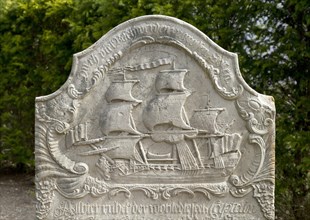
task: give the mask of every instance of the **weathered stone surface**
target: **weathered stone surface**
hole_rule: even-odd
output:
[[[189,24],[174,18],[163,16],[144,16],[126,22],[113,29],[91,47],[75,55],[71,73],[66,83],[55,93],[36,99],[36,173],[37,219],[92,219],[109,220],[114,219],[153,220],[157,219],[240,220],[253,220],[274,219],[274,157],[275,109],[272,97],[259,94],[248,86],[242,78],[238,66],[237,55],[222,49],[201,32]]]

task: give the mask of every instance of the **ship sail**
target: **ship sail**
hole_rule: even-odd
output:
[[[167,91],[185,91],[186,89],[184,86],[184,78],[188,70],[184,69],[177,69],[175,70],[167,70],[161,71],[159,72],[155,82],[155,87],[156,89],[159,93]]]
[[[109,151],[105,153],[109,158],[114,159],[136,159],[136,152],[135,147],[138,142],[141,138],[139,137],[132,136],[128,136],[128,138],[116,139],[107,139],[105,143],[104,142],[104,146],[110,148],[114,148],[114,150]]]
[[[138,100],[133,97],[131,93],[131,91],[134,85],[135,84],[140,81],[136,80],[120,80],[118,81],[113,81],[107,91],[105,96],[107,101],[110,103],[114,101],[120,101],[137,102],[141,102],[141,100]]]
[[[184,129],[193,129],[185,123],[184,116],[184,111],[183,107],[187,98],[189,94],[188,92],[178,92],[176,93],[169,93],[159,94],[152,99],[148,105],[144,110],[143,115],[143,120],[145,125],[149,130],[153,131],[156,125],[165,124],[171,124],[176,127]]]
[[[235,151],[239,150],[241,142],[241,136],[239,134],[235,133],[233,134],[226,134],[223,138],[223,143],[222,152],[225,153],[233,151]]]
[[[241,142],[241,138],[240,134],[235,133],[233,134],[226,134],[225,136],[217,138],[210,138],[209,144],[211,149],[212,153],[210,156],[214,161],[214,167],[217,168],[225,168],[227,165],[225,165],[224,157],[231,161],[226,162],[226,164],[232,163],[230,162],[235,159],[236,155],[238,155],[239,150]],[[234,163],[231,164],[234,166]]]
[[[221,112],[225,109],[221,108],[207,108],[205,109],[200,109],[194,110],[194,113],[190,121],[191,121],[191,125],[196,128],[199,129],[200,132],[204,132],[210,134],[218,134],[220,133],[218,129],[217,120],[217,118],[220,112]]]
[[[110,103],[108,106],[103,118],[103,120],[101,128],[103,134],[108,136],[110,132],[126,132],[130,134],[140,134],[140,132],[136,130],[133,124],[132,115],[131,117],[131,112],[133,108],[133,103],[129,102],[119,102],[115,103]]]

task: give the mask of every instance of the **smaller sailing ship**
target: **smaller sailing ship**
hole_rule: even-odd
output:
[[[222,168],[234,168],[237,164],[239,160],[241,155],[239,149],[241,142],[241,137],[238,133],[232,134],[227,134],[219,131],[219,128],[217,120],[219,114],[225,110],[224,108],[214,108],[207,106],[206,108],[194,110],[193,116],[190,121],[192,125],[198,129],[198,134],[195,138],[196,142],[200,145],[199,151],[203,152],[201,157],[201,161],[205,167]]]

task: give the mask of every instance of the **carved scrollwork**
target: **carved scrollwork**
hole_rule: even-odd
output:
[[[231,183],[235,186],[238,187],[244,187],[256,181],[260,181],[257,178],[258,174],[260,173],[263,166],[264,161],[265,157],[265,143],[261,136],[252,134],[249,137],[250,143],[252,143],[257,144],[255,145],[259,147],[259,153],[255,154],[258,156],[259,155],[258,159],[256,156],[251,166],[254,167],[247,172],[243,174],[241,178],[240,177],[236,175],[232,175],[230,178]]]
[[[77,187],[83,184],[85,176],[88,172],[88,166],[83,163],[77,163],[71,160],[61,153],[58,144],[58,139],[60,135],[66,128],[63,123],[60,123],[56,120],[51,120],[47,117],[49,123],[53,123],[50,129],[46,124],[46,118],[44,119],[45,123],[39,120],[36,124],[36,134],[35,132],[36,140],[36,159],[37,163],[36,170],[37,179],[36,192],[37,204],[36,211],[39,219],[44,219],[50,211],[50,205],[54,196],[54,191],[56,190],[61,193],[68,191],[72,191],[76,190],[70,186],[74,183],[73,186]]]
[[[236,106],[240,115],[244,120],[248,122],[248,127],[251,132],[256,134],[263,135],[267,134],[269,132],[273,129],[274,125],[274,113],[270,107],[266,105],[262,105],[257,99],[253,98],[252,99],[240,101],[238,99],[236,102]]]
[[[233,196],[238,197],[242,197],[252,191],[255,186],[267,181],[272,184],[274,180],[274,161],[270,154],[270,148],[266,149],[266,145],[262,137],[258,135],[251,134],[249,137],[251,143],[255,143],[258,148],[260,153],[255,155],[260,155],[259,157],[255,158],[252,164],[250,169],[246,173],[241,176],[233,175],[230,177],[230,181],[233,186],[230,191]],[[274,193],[270,192],[270,195]]]
[[[94,178],[90,176],[87,176],[81,187],[76,189],[69,193],[64,192],[59,186],[60,185],[55,184],[55,189],[65,197],[68,198],[82,198],[88,194],[94,197],[103,197],[106,193],[109,197],[113,197],[119,194],[123,194],[126,198],[130,198],[133,192],[138,191],[142,192],[149,198],[156,200],[160,198],[167,200],[180,194],[185,193],[190,194],[193,198],[196,193],[200,193],[204,195],[207,199],[211,199],[211,196],[221,197],[228,193],[229,191],[228,185],[223,183],[221,184],[206,185],[196,186],[188,186],[176,185],[156,186],[134,185],[128,185],[112,186],[106,183],[105,181]]]
[[[79,104],[80,103],[76,100],[72,100],[66,95],[64,95],[60,94],[60,95],[53,99],[45,102],[42,102],[46,100],[37,101],[37,102],[35,106],[36,116],[36,120],[43,123],[47,124],[51,127],[52,127],[60,134],[65,133],[70,127],[70,122],[71,124],[74,120],[76,116]]]
[[[193,198],[195,195],[195,193],[190,189],[186,187],[163,187],[160,189],[162,193],[162,197],[167,200],[168,199],[172,198],[170,197],[175,197],[177,195],[181,193],[185,193],[190,194]]]
[[[274,210],[274,188],[273,184],[270,183],[272,182],[262,181],[255,184],[253,184],[254,192],[254,197],[256,198],[260,205],[263,213],[267,220],[273,220],[275,216],[274,215],[275,211]]]
[[[85,197],[86,195],[90,195],[94,197],[100,197],[109,192],[109,189],[106,183],[90,176],[86,175],[83,176],[78,178],[73,177],[69,178],[59,178],[56,185],[57,186],[57,190],[60,194],[66,198],[71,199],[77,199]],[[72,185],[75,187],[68,187],[68,185]]]
[[[214,184],[216,185],[198,186],[194,187],[174,186],[169,186],[161,187],[160,190],[162,194],[163,199],[169,199],[178,195],[181,193],[185,193],[190,194],[193,198],[195,195],[195,193],[202,193],[206,198],[210,200],[211,199],[211,195],[219,197],[224,196],[227,192],[228,194],[229,189],[226,184]]]
[[[236,86],[238,87],[233,87],[232,84],[232,80],[227,81],[228,77],[232,78],[232,73],[226,68],[221,73],[221,68],[217,68],[213,65],[208,63],[208,62],[195,52],[193,52],[193,56],[204,69],[208,72],[211,79],[215,88],[220,95],[224,98],[230,100],[237,99],[243,92],[243,86],[241,85]],[[222,74],[226,81],[226,87],[222,86],[220,76]]]
[[[101,181],[95,178],[88,176],[86,179],[86,180],[83,187],[83,191],[87,192],[93,196],[96,197],[102,196],[104,194],[108,192],[108,188],[107,184],[103,181]]]
[[[88,172],[88,168],[87,164],[83,163],[78,163],[70,159],[61,152],[59,148],[59,131],[63,131],[61,126],[58,130],[59,127],[57,123],[56,125],[47,131],[47,138],[48,148],[50,155],[57,164],[62,168],[71,173],[81,175],[85,174]]]
[[[236,106],[238,110],[239,114],[247,123],[249,131],[251,132],[249,136],[249,142],[255,146],[258,146],[259,151],[258,154],[260,159],[255,158],[252,164],[252,168],[248,171],[248,175],[241,178],[233,175],[231,178],[231,182],[236,186],[245,186],[255,182],[263,180],[268,177],[270,172],[266,172],[267,169],[271,171],[275,161],[269,161],[272,155],[265,153],[270,151],[271,149],[265,146],[272,146],[273,144],[269,136],[272,136],[271,132],[274,127],[274,113],[271,108],[267,105],[261,104],[257,98],[251,98],[246,100],[236,101]],[[269,142],[267,144],[265,138],[268,138]]]
[[[132,190],[129,191],[140,191],[144,192],[145,196],[147,196],[147,197],[155,200],[159,198],[159,194],[157,189],[151,187],[137,186],[130,189]]]
[[[40,102],[38,104],[37,102],[35,107],[36,115],[36,119],[41,122],[50,123],[54,123],[54,127],[55,129],[58,133],[62,133],[66,131],[69,127],[69,124],[65,122],[58,120],[47,115],[46,110],[46,105]]]
[[[173,197],[175,197],[182,193],[186,193],[194,197],[196,193],[201,193],[206,196],[207,199],[211,199],[211,195],[219,197],[224,195],[229,192],[229,187],[225,184],[213,184],[215,185],[197,186],[188,186],[168,185],[159,187],[153,186],[148,186],[126,185],[114,187],[108,187],[107,192],[110,197],[122,193],[129,199],[134,191],[142,191],[149,198],[156,200],[162,197],[163,199],[168,200]]]
[[[36,112],[37,111],[41,113],[37,115],[38,122],[36,124],[36,152],[37,162],[41,161],[46,164],[38,163],[37,168],[38,174],[42,175],[42,177],[51,176],[64,176],[69,173],[73,174],[82,175],[88,173],[88,166],[83,163],[77,163],[71,160],[67,157],[60,151],[58,142],[61,135],[62,134],[67,131],[69,127],[68,123],[57,120],[50,117],[45,114],[44,104],[42,108],[36,108]],[[45,124],[48,123],[49,125]]]
[[[259,97],[254,97],[243,100],[236,100],[236,107],[241,117],[247,122],[247,126],[250,132],[249,137],[249,143],[255,145],[255,157],[248,171],[241,176],[233,175],[231,176],[230,181],[234,187],[230,191],[233,196],[238,197],[242,197],[252,191],[254,191],[254,196],[260,205],[264,215],[268,220],[274,219],[274,157],[273,153],[274,139],[272,131],[274,130],[274,111],[266,104],[258,99]]]
[[[115,187],[109,190],[108,195],[110,197],[116,196],[117,194],[122,193],[124,194],[126,198],[130,198],[130,197],[132,194],[129,189],[128,189],[125,187],[118,186],[120,187]]]
[[[231,99],[235,99],[239,97],[243,91],[243,87],[242,85],[238,85],[237,88],[230,85],[229,86],[230,88],[225,87],[221,85],[220,75],[223,74],[220,69],[213,67],[215,66],[209,65],[207,69],[208,72],[216,89],[220,95],[224,98],[231,100]]]
[[[232,187],[230,190],[231,195],[235,196],[233,197],[241,198],[243,197],[249,193],[253,190],[250,186],[246,186],[244,187],[240,187],[242,188],[236,187]],[[239,176],[236,176],[233,178],[237,177]]]
[[[37,218],[40,219],[45,219],[49,213],[51,209],[51,206],[52,200],[54,196],[54,191],[56,188],[56,183],[55,179],[51,178],[49,178],[44,180],[38,181],[36,181],[36,195],[37,201],[36,208]]]
[[[84,93],[79,91],[76,89],[74,84],[70,84],[68,87],[68,92],[69,96],[73,99],[81,98],[84,94]]]
[[[51,156],[51,155],[48,144],[46,142],[46,134],[48,129],[47,126],[40,122],[36,122],[36,131],[35,135],[36,139],[35,143],[36,147],[36,158],[37,164],[36,169],[36,173],[39,180],[52,177],[63,177],[68,175],[68,172],[61,167]]]

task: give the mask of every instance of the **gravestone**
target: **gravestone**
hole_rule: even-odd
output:
[[[74,55],[71,74],[65,84],[57,91],[52,94],[36,98],[35,152],[36,158],[36,194],[37,200],[36,215],[38,219],[92,219],[109,220],[116,219],[145,220],[173,219],[184,220],[253,220],[274,219],[274,165],[275,111],[273,97],[260,94],[250,88],[242,78],[238,65],[237,55],[222,49],[196,28],[180,20],[164,16],[143,16],[121,24],[109,32],[87,49]]]

